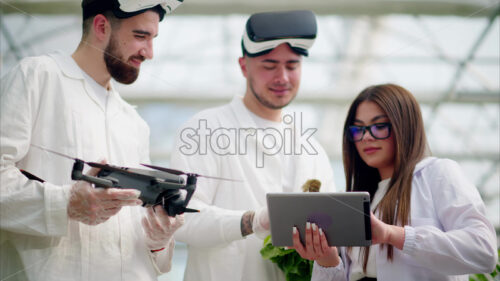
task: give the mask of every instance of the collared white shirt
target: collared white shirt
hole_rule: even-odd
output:
[[[145,243],[145,238],[140,221],[145,209],[139,206],[122,208],[120,212],[104,223],[94,226],[89,226],[67,218],[67,207],[73,161],[31,146],[33,144],[88,161],[98,161],[104,157],[109,163],[122,166],[134,166],[149,161],[149,128],[130,105],[123,101],[112,86],[105,111],[92,92],[92,88],[84,79],[82,71],[69,55],[52,54],[24,59],[1,81],[0,140],[1,155],[0,164],[0,218],[2,278],[9,280],[32,280],[49,281],[68,280],[97,281],[156,280],[158,271],[169,271],[173,242],[168,249],[152,256]],[[20,173],[18,169],[24,169],[44,179],[44,183],[29,180]]]
[[[409,225],[405,226],[405,238],[403,250],[394,249],[392,262],[388,260],[386,254],[386,248],[382,248],[377,245],[370,247],[376,251],[376,260],[377,280],[386,281],[399,280],[418,281],[422,280],[439,281],[443,280],[464,281],[469,279],[468,274],[477,273],[487,273],[493,270],[497,261],[497,246],[495,230],[486,217],[484,204],[475,186],[467,179],[457,163],[451,160],[428,157],[419,162],[416,166],[413,175],[411,197],[411,220]],[[348,280],[351,266],[350,261],[344,258],[338,266],[327,268],[314,264],[312,281]],[[340,249],[344,257],[346,249]]]
[[[177,240],[188,244],[188,259],[184,280],[189,281],[255,281],[270,280],[277,281],[284,280],[284,275],[277,266],[268,260],[264,260],[259,252],[264,242],[253,234],[242,238],[240,221],[243,213],[249,210],[256,210],[266,205],[266,192],[284,192],[284,181],[282,177],[283,157],[272,148],[266,149],[263,143],[266,133],[272,134],[272,130],[265,130],[257,125],[249,110],[245,106],[241,97],[235,97],[230,104],[200,112],[185,124],[180,131],[171,161],[171,166],[182,170],[207,175],[242,180],[242,182],[218,181],[199,177],[197,189],[190,203],[190,207],[199,209],[201,213],[185,214],[185,224],[175,234]],[[309,139],[316,152],[309,154],[301,145],[306,141],[300,139],[300,128],[297,128],[297,138],[289,149],[295,149],[295,153],[290,158],[294,163],[296,172],[291,176],[290,185],[294,192],[302,192],[301,187],[308,179],[315,178],[322,182],[321,191],[335,191],[331,166],[323,149],[313,138]],[[218,147],[227,147],[217,153],[208,149],[215,139],[219,139],[223,143]],[[216,137],[223,132],[229,137]],[[211,134],[211,138],[206,137]]]

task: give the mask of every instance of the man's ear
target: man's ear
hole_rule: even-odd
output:
[[[94,33],[96,38],[100,41],[107,41],[109,36],[111,33],[111,26],[108,20],[104,15],[100,14],[99,14],[94,17],[92,27]]]
[[[241,57],[238,60],[240,67],[241,70],[243,75],[247,78],[247,61],[245,56]]]

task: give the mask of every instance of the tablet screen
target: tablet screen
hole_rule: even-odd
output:
[[[272,242],[274,246],[293,246],[292,233],[293,225],[298,228],[301,238],[303,244],[305,240],[305,228],[306,222],[316,223],[324,232],[330,246],[371,246],[370,204],[370,195],[366,192],[319,193],[318,191],[311,193],[267,193],[267,201],[271,228]]]

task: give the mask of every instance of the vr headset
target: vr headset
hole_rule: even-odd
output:
[[[148,10],[155,10],[160,16],[160,21],[163,19],[164,15],[172,13],[178,6],[182,4],[184,0],[82,0],[83,19],[87,18],[109,10],[118,18],[128,18],[142,13]]]
[[[133,13],[139,11],[144,11],[148,9],[152,8],[157,5],[160,5],[165,11],[168,14],[172,13],[179,5],[183,3],[183,0],[125,0],[117,0],[120,4],[120,10],[126,13]]]
[[[317,32],[317,27],[315,15],[312,11],[304,10],[298,11],[276,12],[259,13],[253,14],[247,21],[242,40],[242,44],[243,54],[252,57],[259,56],[269,52],[282,43],[288,43],[293,50],[301,55],[308,56],[308,50],[313,44],[315,40]]]

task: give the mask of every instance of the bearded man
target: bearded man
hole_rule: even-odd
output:
[[[82,4],[83,18],[83,36],[77,49],[71,56],[58,53],[23,59],[1,82],[0,133],[1,158],[0,163],[0,280],[105,280],[109,281],[140,280],[157,280],[157,275],[170,270],[174,244],[173,233],[183,222],[183,216],[169,217],[162,208],[142,208],[138,190],[107,189],[96,188],[84,181],[70,182],[72,162],[48,151],[54,151],[89,161],[104,160],[119,166],[136,166],[149,160],[149,128],[132,106],[121,99],[111,80],[130,85],[137,79],[142,62],[153,57],[152,40],[157,36],[159,23],[167,12],[174,10],[183,0],[84,0]],[[37,181],[24,176],[20,170],[26,170],[46,181]],[[87,173],[95,176],[98,171],[93,169]]]

